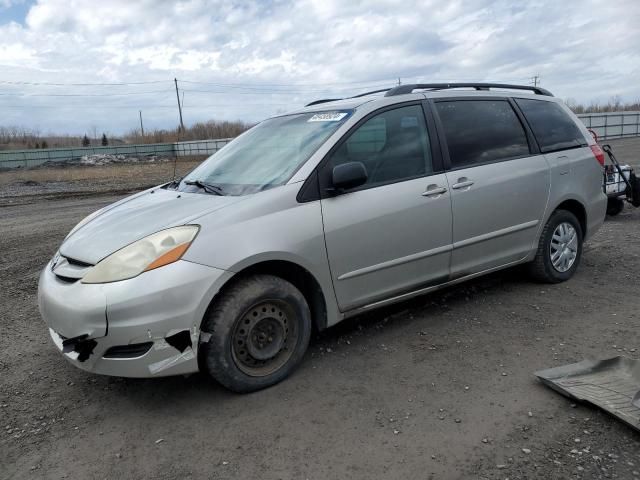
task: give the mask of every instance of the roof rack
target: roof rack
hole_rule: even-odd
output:
[[[324,99],[316,100],[305,105],[305,107],[311,106],[324,103],[342,100],[358,98],[369,95],[377,93],[386,92],[392,89],[390,88],[383,88],[385,89],[380,89],[372,91],[366,92],[353,96],[344,98]]]
[[[305,105],[305,107],[311,106],[324,103],[336,101],[341,100],[343,99],[334,98],[336,99],[322,99],[313,101]]]
[[[380,89],[363,93],[350,97],[346,97],[349,99],[358,98],[369,95],[383,92],[387,92],[392,89],[390,88],[383,88],[385,89]]]
[[[430,83],[426,84],[409,84],[366,92],[354,96],[343,98],[337,98],[316,100],[305,105],[306,107],[335,101],[358,98],[382,92],[386,92],[385,97],[394,96],[412,93],[415,90],[421,89],[436,90],[441,90],[459,88],[473,88],[476,90],[484,90],[488,91],[492,88],[530,91],[538,95],[553,96],[551,92],[543,88],[535,86],[520,85],[493,83]]]
[[[457,88],[473,88],[476,90],[488,90],[492,88],[519,90],[524,90],[531,91],[538,95],[553,96],[553,94],[547,90],[543,88],[535,86],[518,85],[494,83],[431,83],[429,84],[410,84],[402,85],[389,89],[385,95],[386,96],[393,96],[411,93],[417,89],[422,89],[439,90]]]

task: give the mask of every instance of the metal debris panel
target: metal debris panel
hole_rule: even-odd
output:
[[[615,416],[640,432],[640,361],[618,356],[610,359],[602,360],[587,360],[577,363],[540,371],[534,373],[542,382],[551,388],[573,399],[590,403],[602,409]]]

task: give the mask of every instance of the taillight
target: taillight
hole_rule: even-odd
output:
[[[605,156],[603,151],[599,145],[595,144],[590,146],[591,149],[597,161],[603,166],[604,166],[605,162]]]

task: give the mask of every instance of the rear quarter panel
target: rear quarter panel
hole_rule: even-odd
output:
[[[560,102],[558,102],[574,121],[582,133],[589,146],[551,153],[546,155],[551,171],[551,186],[550,201],[545,217],[545,223],[556,208],[563,202],[567,200],[575,200],[579,202],[585,207],[587,229],[584,240],[591,238],[604,222],[606,212],[607,198],[603,191],[603,170],[590,148],[596,142],[583,124],[570,109]],[[557,159],[561,156],[567,156],[561,161]]]

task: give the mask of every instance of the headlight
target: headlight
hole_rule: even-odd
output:
[[[133,243],[119,250],[102,260],[93,267],[89,271],[82,279],[82,283],[105,283],[119,281],[135,277],[145,271],[151,270],[174,262],[180,259],[189,247],[199,230],[198,225],[188,225],[168,229],[155,233]]]

